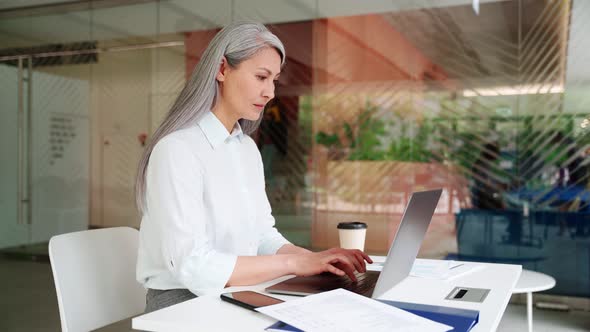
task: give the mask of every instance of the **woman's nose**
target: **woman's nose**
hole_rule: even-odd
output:
[[[270,84],[265,85],[265,86],[262,92],[262,95],[270,100],[270,99],[274,98],[274,91],[275,89],[274,82],[271,81]]]

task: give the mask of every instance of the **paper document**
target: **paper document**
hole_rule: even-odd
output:
[[[425,331],[440,332],[452,330],[452,327],[429,320],[405,311],[342,289],[337,289],[332,291],[316,294],[274,305],[261,307],[256,310],[267,315],[304,331],[370,331],[374,332],[387,331]]]
[[[410,273],[411,276],[425,278],[445,280],[450,280],[481,269],[485,266],[480,264],[471,262],[464,262],[448,260],[439,260],[421,259],[415,261],[415,262]]]

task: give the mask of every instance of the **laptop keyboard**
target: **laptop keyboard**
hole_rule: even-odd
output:
[[[372,296],[372,292],[375,287],[377,280],[379,276],[379,273],[364,273],[362,274],[358,273],[354,273],[358,281],[354,282],[348,277],[341,278],[342,282],[340,287],[355,293],[368,296]]]

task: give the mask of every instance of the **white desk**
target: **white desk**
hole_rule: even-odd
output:
[[[449,281],[433,280],[414,277],[409,277],[385,294],[380,298],[400,301],[445,306],[476,310],[480,312],[479,322],[472,331],[476,332],[495,331],[499,323],[510,298],[513,289],[521,273],[521,265],[491,264],[482,263],[485,267],[466,275]],[[276,320],[259,313],[245,309],[223,301],[219,299],[219,294],[202,296],[164,309],[137,317],[132,320],[133,329],[149,331],[262,331]],[[445,300],[445,298],[455,286],[492,289],[482,304]],[[222,291],[227,292],[242,290],[253,290],[261,292],[268,286],[288,278],[287,276],[260,285],[244,287],[234,287],[228,288]],[[290,296],[270,295],[286,300],[294,298]]]

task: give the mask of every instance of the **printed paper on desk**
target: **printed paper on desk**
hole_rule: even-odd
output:
[[[450,280],[481,269],[482,269],[483,265],[477,263],[442,260],[420,259],[421,260],[416,260],[409,275],[416,277],[443,280]]]
[[[316,294],[274,305],[261,307],[256,310],[269,316],[305,331],[371,331],[375,332],[406,331],[429,331],[436,332],[451,331],[452,327],[429,320],[400,309],[387,305],[366,297],[341,289]]]

